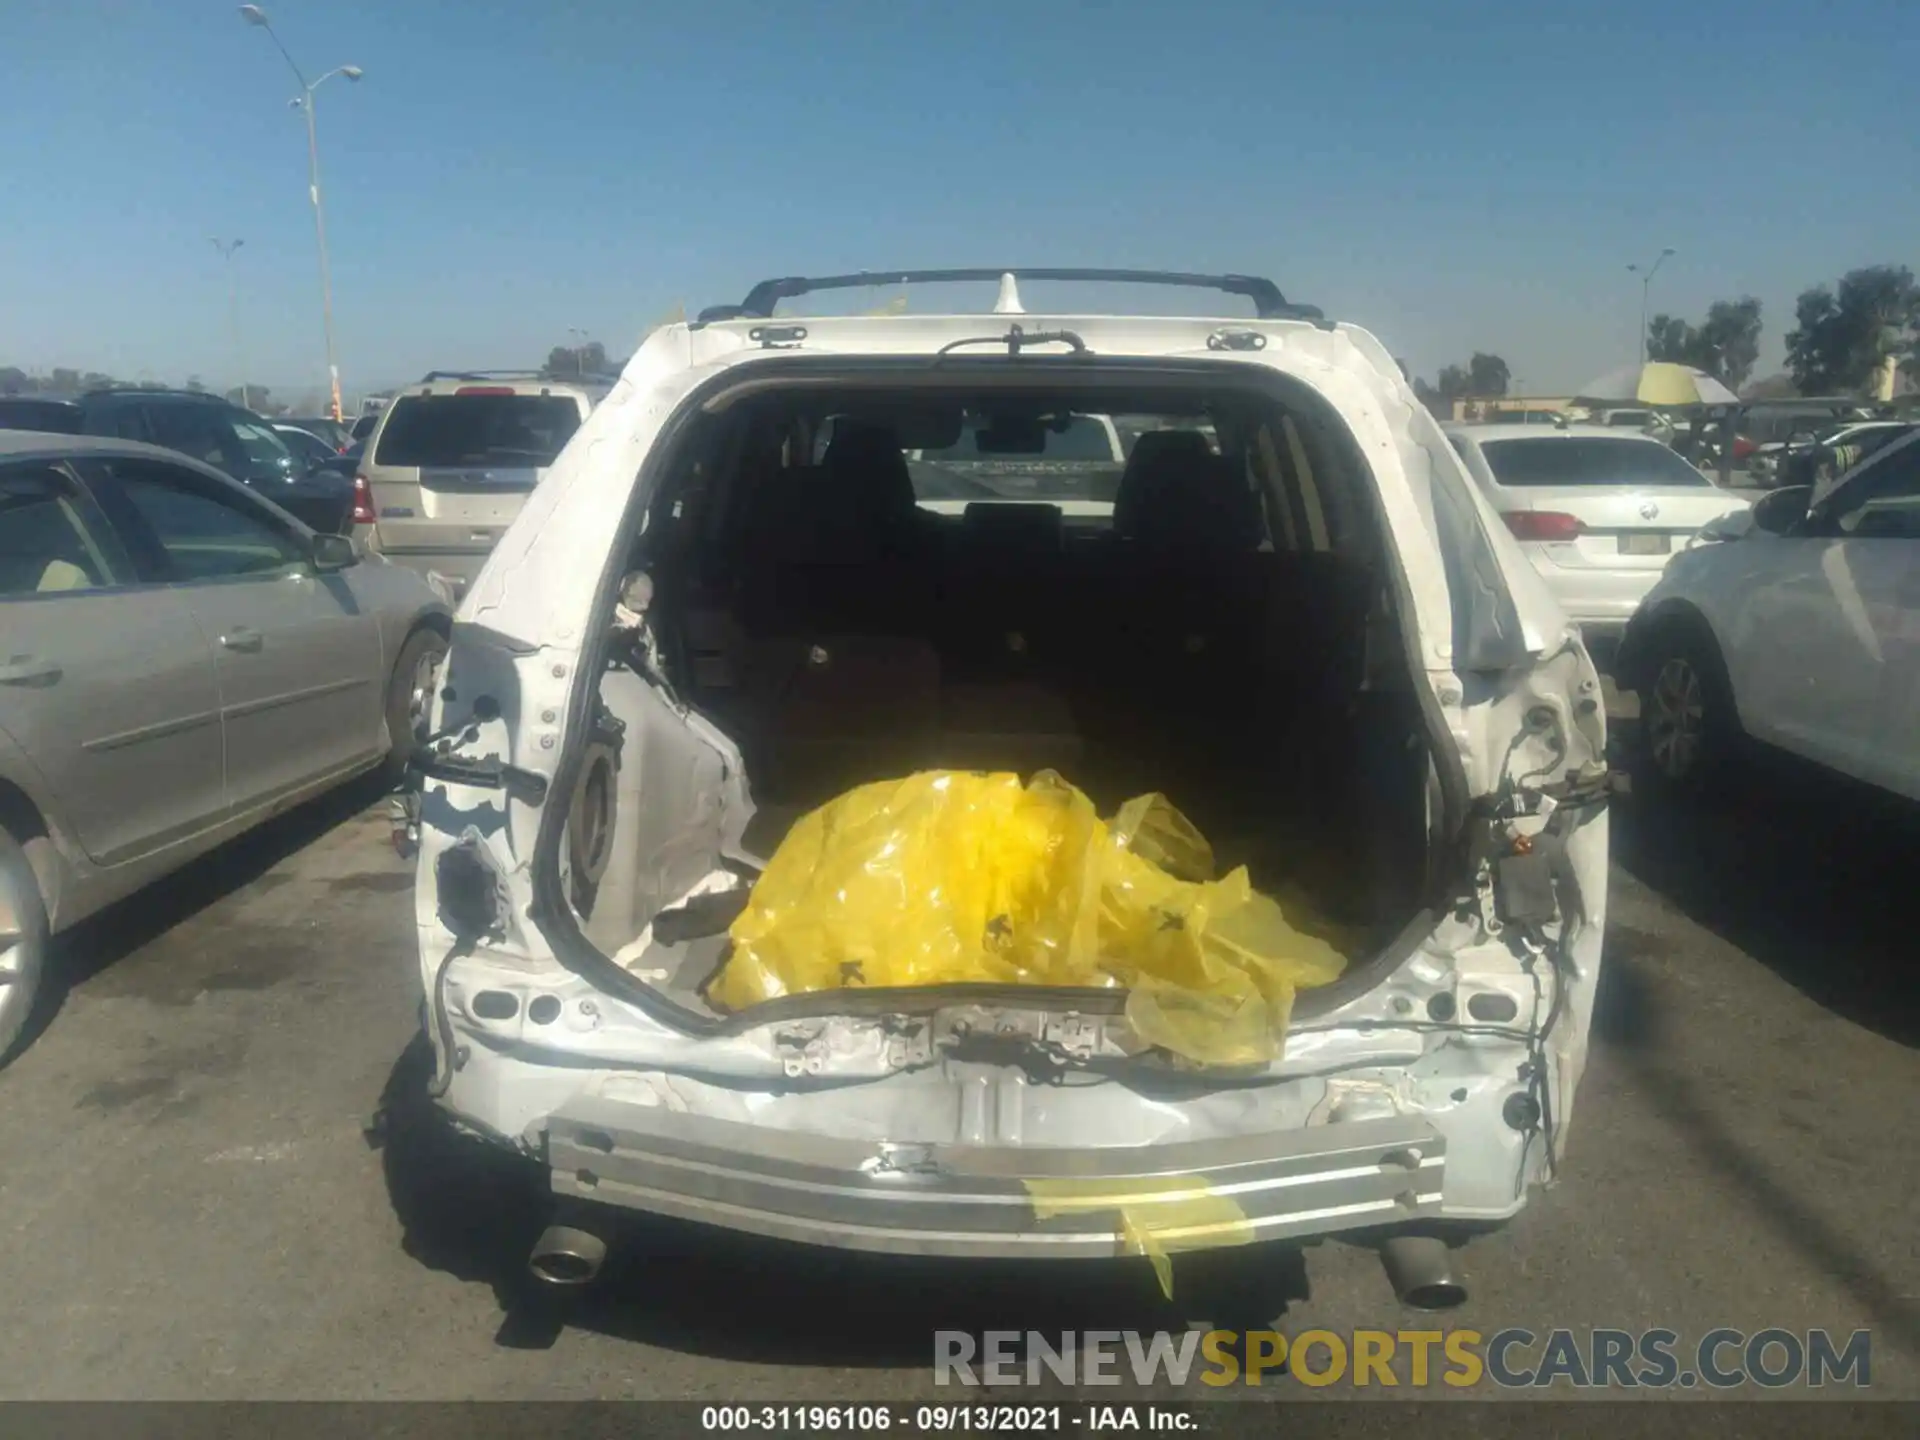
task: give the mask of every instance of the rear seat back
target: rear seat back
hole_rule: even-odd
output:
[[[741,594],[743,623],[751,635],[801,636],[824,633],[889,635],[924,634],[932,616],[934,545],[917,506],[906,464],[892,433],[872,427],[840,427],[821,465],[778,470],[763,479],[745,545]]]
[[[1087,598],[1106,612],[1091,628],[1107,632],[1092,645],[1121,683],[1137,682],[1143,666],[1159,670],[1175,685],[1211,693],[1244,679],[1257,656],[1270,569],[1260,552],[1260,513],[1252,490],[1227,459],[1214,453],[1203,435],[1191,430],[1150,432],[1139,438],[1116,493],[1113,543]]]
[[[1022,502],[975,502],[968,505],[951,536],[942,569],[940,637],[943,646],[962,663],[992,672],[1023,672],[1058,661],[1070,624],[1071,578],[1064,570],[1064,523],[1060,506]]]

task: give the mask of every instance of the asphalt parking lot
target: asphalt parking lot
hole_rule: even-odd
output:
[[[68,939],[61,1001],[31,1048],[0,1077],[0,1208],[8,1302],[0,1311],[0,1394],[8,1398],[905,1398],[929,1392],[933,1329],[1181,1328],[1192,1322],[1346,1329],[1413,1322],[1397,1308],[1373,1255],[1348,1244],[1179,1257],[1174,1302],[1162,1301],[1144,1261],[957,1272],[934,1265],[854,1261],[675,1227],[641,1228],[565,1326],[504,1308],[540,1216],[517,1172],[435,1137],[406,1104],[368,1133],[383,1098],[418,1090],[409,867],[390,850],[379,797],[360,789],[289,816]],[[1563,1180],[1506,1229],[1464,1250],[1471,1300],[1447,1322],[1476,1327],[1667,1327],[1694,1338],[1715,1326],[1873,1331],[1873,1393],[1920,1397],[1920,1119],[1920,1003],[1910,905],[1920,852],[1911,832],[1811,783],[1764,781],[1725,812],[1665,818],[1619,802],[1606,980]]]

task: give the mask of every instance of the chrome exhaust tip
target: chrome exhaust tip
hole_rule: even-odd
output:
[[[554,1289],[577,1289],[591,1284],[599,1275],[607,1257],[607,1242],[591,1232],[570,1226],[556,1224],[548,1227],[534,1244],[528,1259],[529,1271],[535,1279]]]
[[[1466,1301],[1467,1290],[1454,1267],[1451,1252],[1442,1240],[1424,1235],[1402,1235],[1386,1239],[1381,1246],[1380,1253],[1390,1286],[1402,1304],[1421,1311],[1442,1311],[1454,1309]]]

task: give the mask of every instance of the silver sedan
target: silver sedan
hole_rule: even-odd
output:
[[[0,1059],[10,1054],[33,1007],[52,935],[269,817],[354,776],[383,767],[398,781],[446,645],[450,609],[415,573],[360,554],[346,537],[317,535],[272,503],[209,467],[169,451],[134,443],[25,432],[0,432]]]

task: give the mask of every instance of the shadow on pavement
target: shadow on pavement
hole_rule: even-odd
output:
[[[1266,1327],[1308,1293],[1304,1259],[1298,1250],[1271,1245],[1174,1256],[1174,1300],[1165,1300],[1145,1259],[971,1263],[857,1254],[790,1244],[642,1216],[624,1217],[600,1282],[560,1310],[542,1305],[526,1275],[526,1256],[547,1219],[545,1176],[533,1163],[455,1134],[423,1093],[432,1065],[430,1046],[419,1036],[397,1060],[384,1093],[377,1130],[386,1182],[408,1254],[426,1267],[491,1287],[504,1316],[496,1342],[518,1348],[545,1348],[565,1325],[676,1351],[757,1363],[855,1367],[930,1367],[936,1330],[1182,1330],[1195,1321],[1240,1331]]]
[[[1911,810],[1876,795],[1781,762],[1755,767],[1738,793],[1718,804],[1659,805],[1631,796],[1613,809],[1613,861],[1700,925],[1747,953],[1818,1003],[1850,1021],[1909,1046],[1920,1045],[1920,988],[1914,982],[1916,916],[1911,904],[1920,872],[1920,826]]]
[[[22,1052],[51,1025],[71,992],[187,920],[262,876],[381,798],[387,789],[379,778],[369,774],[264,823],[55,937],[45,981],[35,1012],[18,1047]]]
[[[1689,917],[1840,1017],[1908,1046],[1920,1045],[1920,996],[1913,982],[1913,921],[1905,910],[1920,868],[1920,826],[1910,809],[1783,763],[1755,767],[1744,791],[1721,803],[1680,806],[1629,798],[1614,807],[1613,861]],[[1640,1095],[1784,1242],[1848,1291],[1876,1328],[1910,1353],[1920,1354],[1920,1310],[1853,1237],[1799,1198],[1779,1153],[1730,1133],[1714,1105],[1728,1100],[1684,1060],[1685,1036],[1669,1032],[1655,968],[1672,941],[1610,923],[1593,1035],[1627,1065]]]

